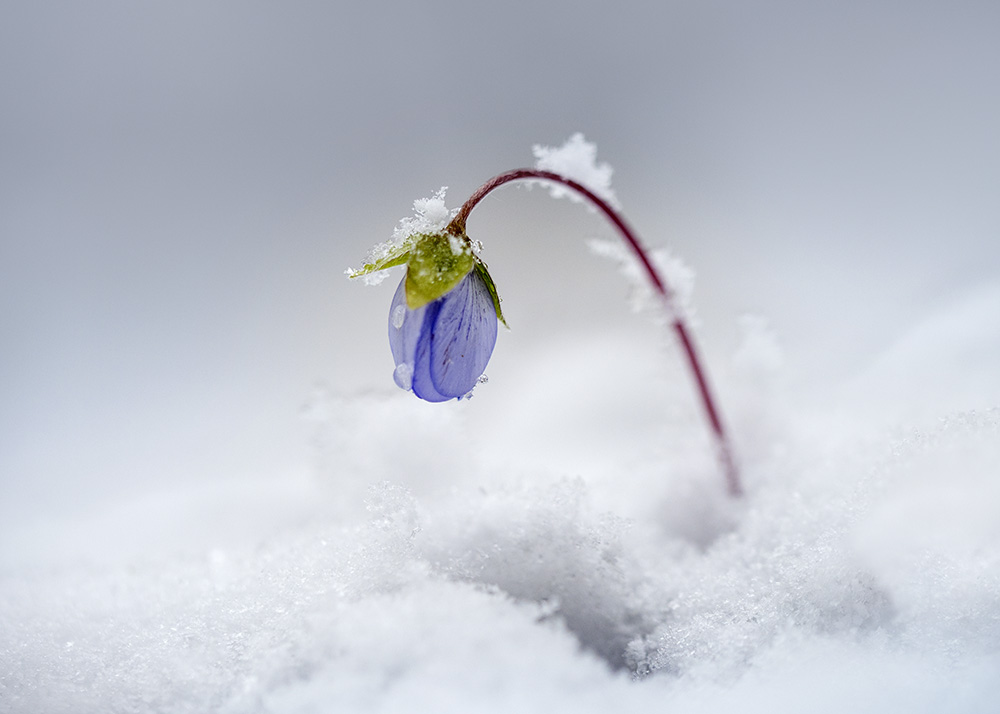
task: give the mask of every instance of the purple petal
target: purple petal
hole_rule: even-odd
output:
[[[398,286],[390,307],[388,325],[390,347],[396,367],[393,380],[403,389],[412,389],[415,395],[427,401],[438,402],[461,397],[470,392],[484,371],[494,347],[497,335],[497,322],[494,305],[485,282],[475,271],[471,271],[454,289],[441,298],[416,310],[407,309],[405,292],[405,276]]]
[[[471,391],[485,370],[496,342],[498,326],[495,308],[486,284],[474,269],[451,291],[434,303],[440,307],[437,315],[426,315],[423,333],[430,332],[429,376],[437,393],[460,398]],[[421,344],[417,350],[416,364],[421,366]]]
[[[426,307],[415,310],[409,310],[406,305],[405,288],[405,274],[396,291],[390,307],[388,325],[388,334],[390,347],[396,368],[394,378],[397,385],[404,389],[410,389],[411,385],[416,347],[424,320]]]
[[[432,328],[441,310],[446,297],[442,297],[420,309],[425,311],[422,327],[415,349],[412,378],[412,389],[415,395],[427,401],[434,402],[442,402],[460,395],[442,394],[436,387],[432,379],[430,368],[431,362],[433,332]]]

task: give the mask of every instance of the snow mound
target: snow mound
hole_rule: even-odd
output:
[[[833,711],[859,698],[892,709],[935,711],[933,703],[959,702],[955,711],[981,711],[1000,691],[995,675],[1000,656],[1000,498],[994,472],[1000,460],[1000,416],[996,410],[949,417],[934,430],[865,443],[830,459],[809,460],[813,448],[756,464],[732,528],[701,544],[670,530],[629,523],[595,506],[588,486],[580,480],[514,481],[495,487],[461,488],[419,497],[403,486],[381,481],[367,488],[362,516],[309,523],[254,546],[113,568],[6,573],[0,581],[0,704],[9,712],[71,712],[548,711],[568,708],[581,713],[666,705],[680,711],[712,711],[752,694],[748,711],[765,711],[767,702],[821,700],[820,711]]]
[[[485,491],[475,502],[461,501],[437,517],[421,541],[420,551],[437,572],[451,579],[484,584],[522,601],[539,603],[547,608],[547,616],[560,619],[586,649],[595,653],[615,668],[625,667],[628,643],[652,630],[657,619],[641,599],[646,577],[625,551],[621,538],[627,524],[608,514],[592,514],[583,481],[557,482],[545,487],[522,487]]]

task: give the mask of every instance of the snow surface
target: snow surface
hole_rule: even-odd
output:
[[[430,406],[401,393],[338,395],[319,388],[303,413],[314,432],[315,474],[281,485],[233,484],[221,494],[254,528],[224,544],[178,538],[166,524],[159,545],[101,560],[48,558],[30,551],[21,562],[6,553],[0,581],[0,712],[578,712],[639,711],[993,712],[1000,692],[1000,410],[984,407],[885,428],[862,397],[807,403],[782,387],[780,350],[764,319],[744,320],[744,339],[719,379],[743,461],[748,496],[738,504],[727,500],[679,361],[659,338],[640,344],[609,334],[551,346],[530,361],[536,368],[488,388],[511,393],[480,412],[475,402]],[[145,503],[103,516],[100,526],[120,538],[165,505]],[[205,495],[183,491],[164,507],[176,530],[192,523]],[[878,367],[920,361],[906,346],[921,343],[941,321],[932,320],[901,340]],[[95,541],[95,525],[77,524],[62,534],[66,541]],[[953,313],[983,315],[982,295]],[[995,378],[982,393],[997,394]]]

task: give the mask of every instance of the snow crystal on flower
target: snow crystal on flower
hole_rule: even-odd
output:
[[[413,206],[415,215],[401,219],[393,235],[393,244],[399,244],[413,236],[420,234],[441,232],[450,222],[457,211],[448,209],[444,201],[447,187],[441,187],[432,197],[414,200]]]
[[[538,145],[533,146],[533,152],[537,160],[535,168],[556,173],[582,184],[616,208],[620,205],[611,187],[611,178],[613,170],[609,164],[596,162],[596,145],[586,141],[582,133],[575,133],[562,146],[557,148]],[[554,199],[566,197],[576,202],[583,202],[583,198],[567,187],[556,184],[546,185]]]
[[[401,328],[405,320],[407,308],[404,304],[402,304],[395,307],[392,314],[392,325],[397,329]]]
[[[414,215],[401,219],[395,229],[391,240],[377,244],[370,249],[364,259],[364,264],[373,265],[404,248],[411,249],[414,236],[430,233],[440,233],[452,221],[458,209],[448,209],[444,200],[447,187],[441,187],[434,195],[428,198],[417,199],[413,203]],[[345,274],[353,278],[360,277],[366,285],[378,285],[388,276],[389,270],[377,270],[367,273],[360,269],[347,268]],[[453,242],[452,248],[458,254]]]
[[[362,273],[360,269],[348,268],[343,273],[351,278],[360,278],[365,285],[370,286],[377,286],[388,276],[389,270],[383,270],[367,273]],[[371,250],[366,258],[366,262],[373,262],[371,256],[378,254],[375,249],[389,244],[382,243]],[[385,251],[380,251],[383,256]]]
[[[467,243],[457,236],[452,234],[448,235],[450,249],[454,255],[459,256],[466,254],[470,249]]]

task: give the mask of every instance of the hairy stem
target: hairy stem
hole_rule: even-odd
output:
[[[571,179],[549,171],[530,169],[515,169],[496,176],[477,189],[463,205],[446,230],[457,235],[465,234],[465,223],[474,207],[493,190],[504,184],[517,180],[548,180],[567,186],[588,199],[614,224],[637,256],[655,289],[662,298],[674,331],[679,341],[692,373],[713,436],[729,494],[734,497],[742,496],[743,490],[729,435],[724,426],[691,334],[681,314],[673,305],[673,293],[662,276],[653,265],[646,250],[639,241],[635,233],[616,210],[585,186]]]

